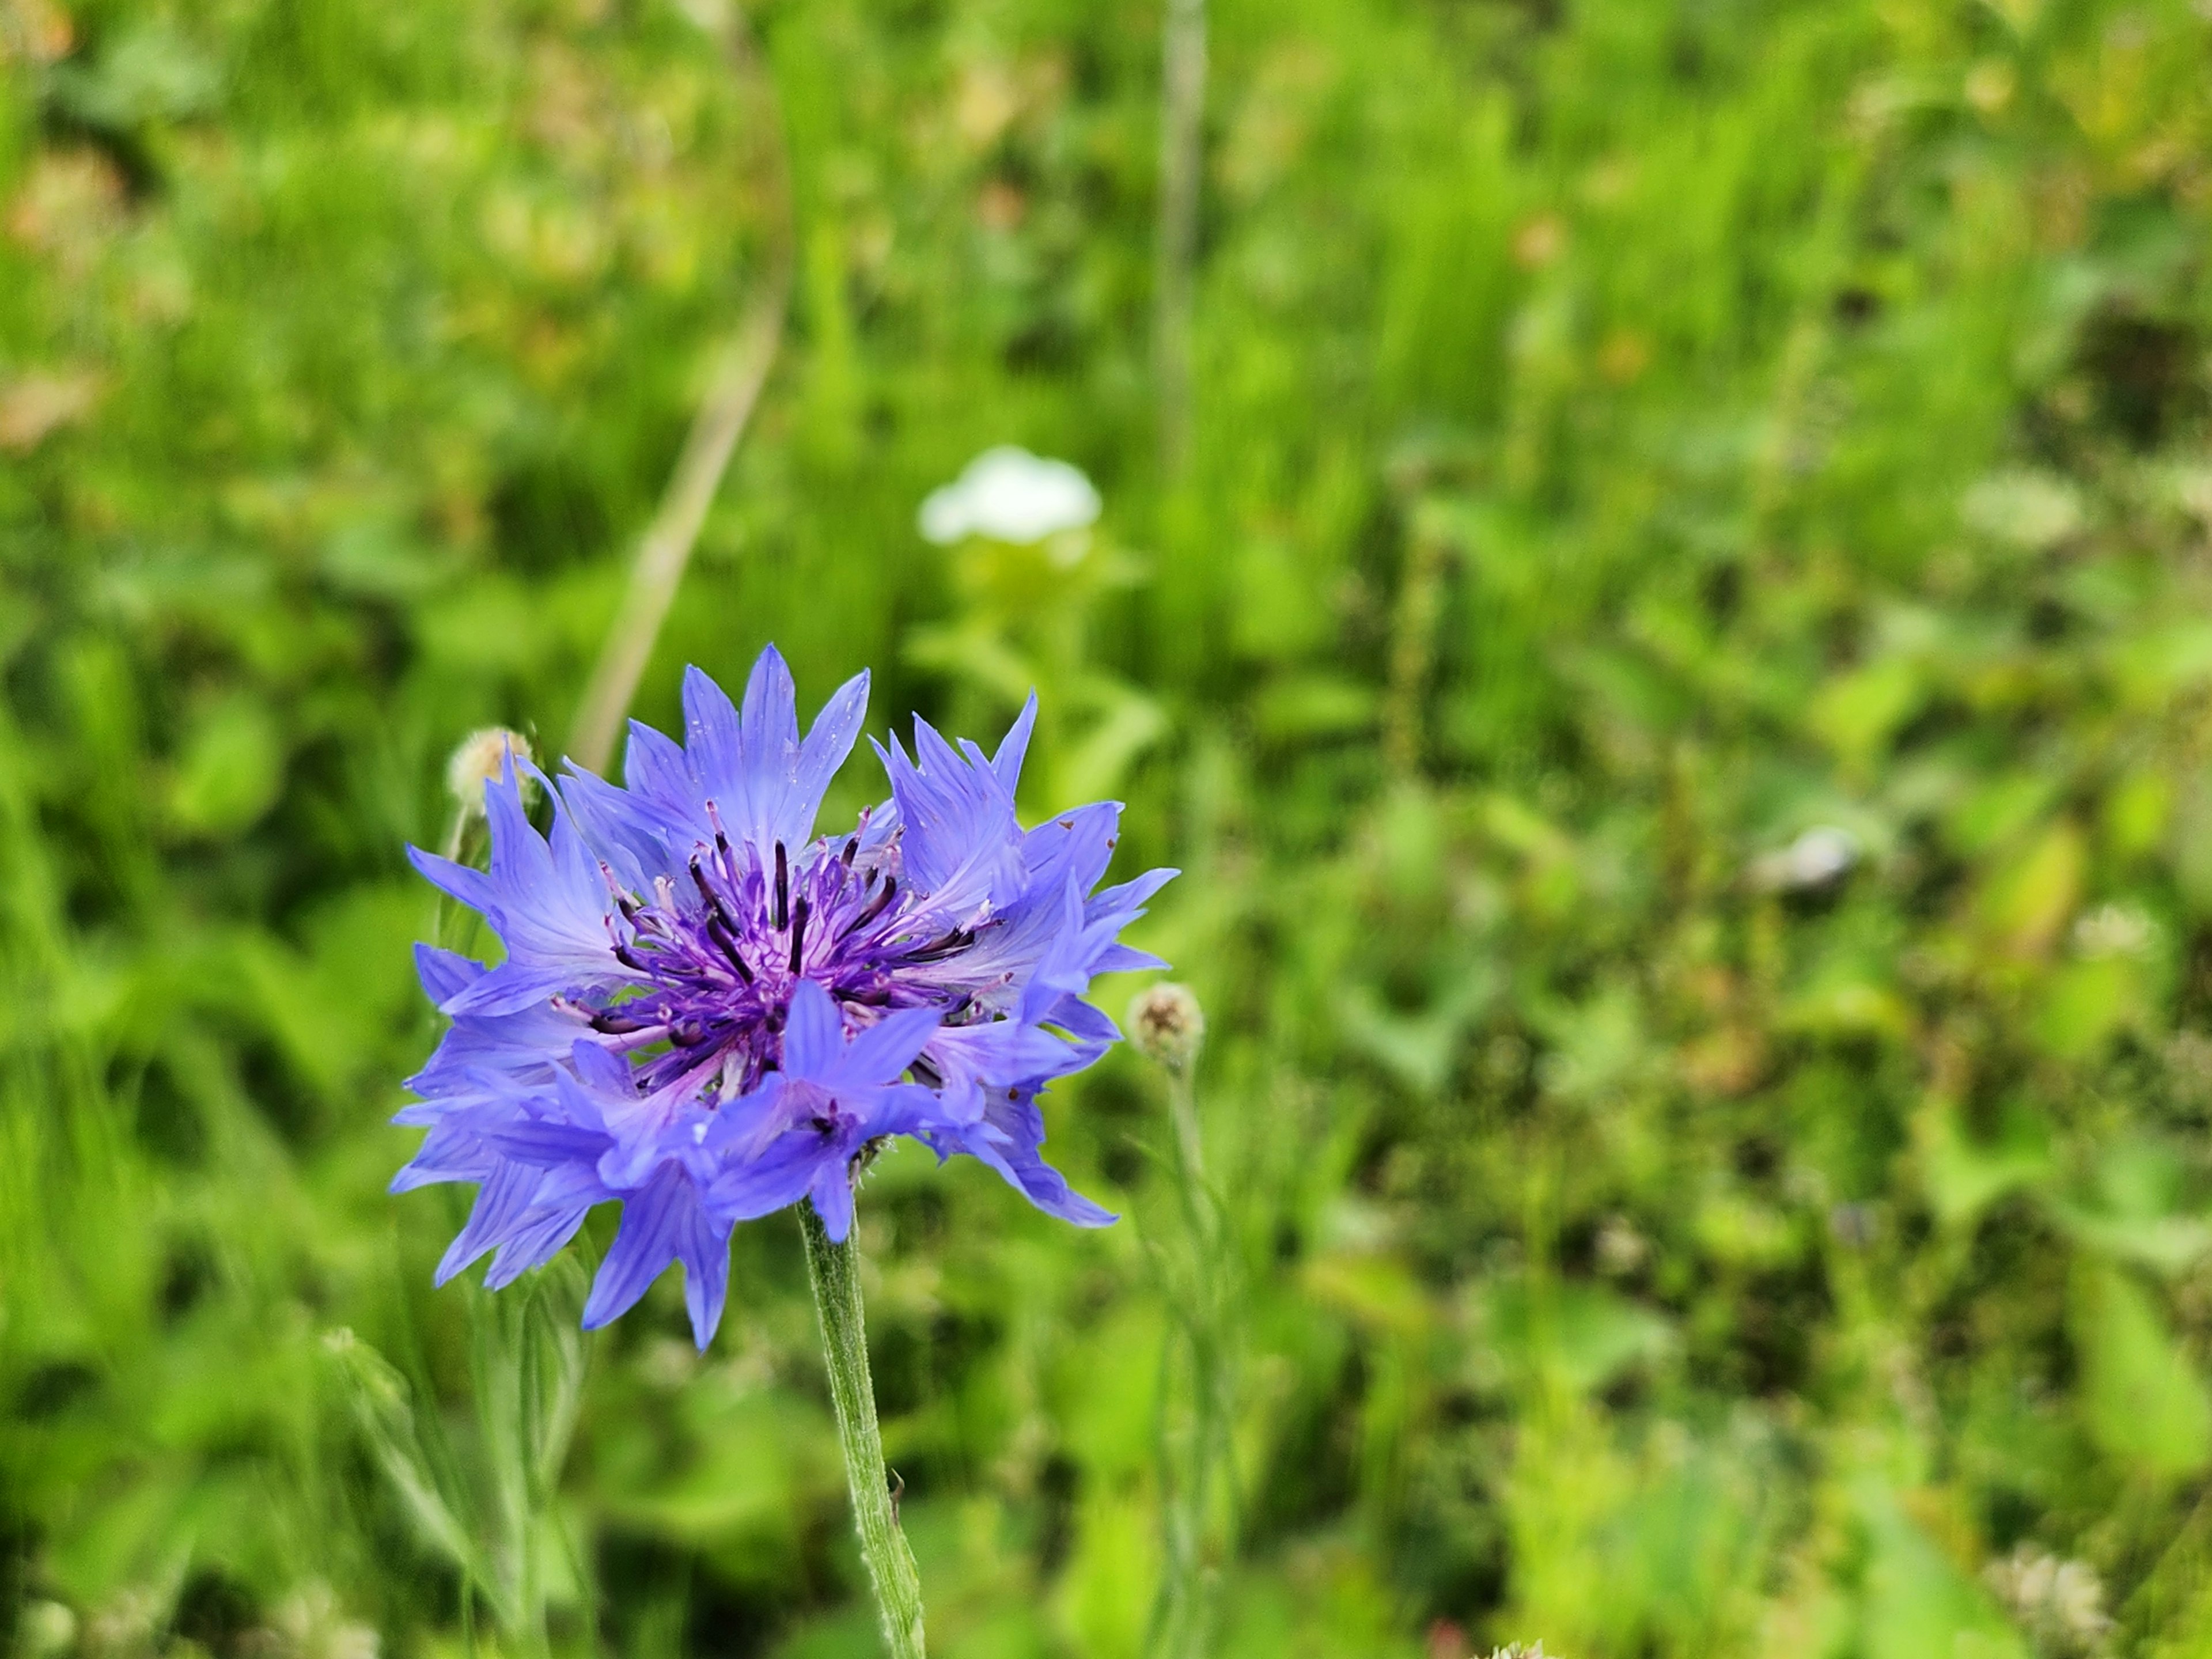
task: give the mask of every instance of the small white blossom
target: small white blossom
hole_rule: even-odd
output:
[[[325,1583],[311,1582],[287,1598],[275,1611],[268,1626],[249,1634],[240,1646],[258,1659],[379,1659],[380,1640],[374,1628],[349,1618],[331,1589]]]
[[[1759,859],[1751,868],[1753,884],[1768,890],[1803,891],[1827,886],[1848,873],[1862,856],[1859,841],[1850,831],[1834,825],[1818,825],[1806,830],[1787,848]]]
[[[2082,1560],[2062,1559],[2026,1543],[2004,1559],[1990,1564],[1985,1580],[2017,1622],[2033,1639],[2039,1653],[2055,1659],[2089,1659],[2103,1652],[2114,1623],[2104,1607],[2104,1586],[2094,1569]]]
[[[2136,906],[2107,902],[2081,915],[2073,928],[2073,942],[2077,951],[2086,958],[2142,956],[2152,944],[2154,925],[2150,917]]]
[[[1040,458],[1018,447],[1004,446],[988,450],[971,461],[956,481],[931,493],[921,504],[917,520],[921,534],[933,544],[951,544],[974,535],[1016,544],[1032,544],[1064,532],[1083,528],[1096,521],[1102,506],[1098,492],[1083,471],[1066,462]]]
[[[2081,532],[2087,518],[2078,493],[2064,480],[2036,471],[2014,471],[1995,474],[1968,489],[1961,503],[1961,516],[1968,526],[2002,543],[2033,553],[2055,545]]]

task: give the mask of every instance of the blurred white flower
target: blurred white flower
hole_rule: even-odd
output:
[[[117,1658],[153,1653],[167,1611],[167,1600],[149,1588],[137,1587],[125,1589],[87,1620],[84,1646],[93,1654]]]
[[[1604,1222],[1595,1239],[1595,1254],[1599,1271],[1612,1278],[1634,1273],[1644,1262],[1651,1253],[1649,1243],[1626,1218],[1616,1215]]]
[[[2073,941],[2078,953],[2085,957],[2136,957],[2146,953],[2153,941],[2155,924],[2143,910],[2130,904],[2106,903],[2083,915],[2073,927]]]
[[[2005,1559],[1990,1564],[1984,1575],[1990,1588],[2034,1641],[2039,1652],[2056,1659],[2082,1659],[2102,1653],[2114,1623],[2104,1607],[2105,1589],[2096,1571],[2082,1560],[2062,1559],[2025,1543]]]
[[[1751,867],[1753,884],[1767,890],[1802,891],[1826,886],[1847,873],[1858,861],[1862,851],[1857,838],[1846,830],[1832,825],[1818,825],[1806,830],[1787,848],[1759,859]]]
[[[1961,516],[1968,526],[1994,539],[2028,552],[2040,551],[2076,535],[2085,526],[2086,516],[2079,495],[2068,482],[2038,471],[2015,471],[1995,473],[1971,488],[1961,501]]]
[[[976,456],[953,483],[932,492],[921,504],[917,519],[921,535],[934,544],[951,544],[974,534],[1014,544],[1032,544],[1062,532],[1086,527],[1097,520],[1102,498],[1085,474],[1068,463],[1041,458],[1018,447],[1001,445]]]
[[[374,1628],[349,1619],[329,1587],[318,1580],[300,1589],[276,1608],[268,1626],[249,1634],[242,1645],[258,1659],[379,1659],[380,1640]]]

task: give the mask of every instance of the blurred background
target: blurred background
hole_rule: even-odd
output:
[[[830,1659],[874,1653],[793,1224],[739,1229],[729,1317],[696,1356],[673,1274],[614,1329],[574,1336],[574,1264],[499,1298],[429,1280],[466,1195],[383,1190],[416,1137],[386,1123],[436,1032],[408,956],[432,915],[401,849],[447,834],[444,757],[471,726],[503,720],[558,754],[696,406],[762,307],[781,339],[636,699],[665,727],[687,660],[733,683],[774,639],[811,705],[869,665],[877,733],[918,712],[991,743],[1032,684],[1045,700],[1024,811],[1126,799],[1120,869],[1183,868],[1139,933],[1199,993],[1211,1026],[1194,1091],[1223,1224],[1207,1261],[1227,1449],[1194,1506],[1187,1236],[1165,1175],[1168,1078],[1127,1051],[1050,1096],[1050,1152],[1124,1221],[1083,1233],[1038,1216],[982,1168],[896,1153],[862,1198],[876,1378],[941,1653],[1113,1659],[1159,1651],[1159,1590],[1182,1536],[1212,1613],[1193,1653],[1454,1659],[1540,1637],[1563,1659],[2184,1659],[2212,1652],[2212,6],[2158,0],[1212,0],[1194,148],[1164,118],[1158,9],[995,0],[0,0],[0,1636],[27,1655],[461,1656],[553,1651]],[[1096,526],[1036,544],[920,536],[921,499],[1003,441],[1079,465],[1103,497]],[[881,790],[865,754],[838,781],[833,819]]]

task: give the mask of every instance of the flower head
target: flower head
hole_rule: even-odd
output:
[[[987,450],[972,460],[955,482],[932,492],[921,503],[917,525],[927,539],[942,545],[957,543],[972,534],[1019,545],[1033,544],[1066,531],[1083,529],[1097,520],[1102,507],[1099,495],[1085,474],[1069,463],[1041,458],[1017,447],[1001,446]]]
[[[1138,993],[1130,1004],[1125,1021],[1133,1043],[1146,1056],[1172,1071],[1181,1071],[1191,1065],[1204,1041],[1205,1020],[1202,1007],[1188,988],[1175,982],[1161,982]]]
[[[510,757],[525,764],[534,759],[528,738],[508,728],[495,726],[473,731],[454,749],[448,761],[446,774],[447,787],[465,816],[481,817],[484,813],[486,787],[501,775]]]
[[[865,674],[839,690],[802,738],[789,672],[771,647],[757,662],[740,706],[696,668],[685,676],[684,744],[634,722],[622,787],[571,767],[555,785],[512,752],[484,793],[492,842],[489,872],[411,850],[416,866],[441,890],[481,913],[506,950],[495,968],[425,946],[417,953],[424,988],[453,1023],[398,1120],[430,1131],[394,1188],[452,1180],[477,1185],[477,1206],[440,1267],[441,1280],[496,1251],[486,1283],[495,1288],[559,1251],[596,1203],[620,1201],[623,1219],[584,1312],[587,1326],[617,1317],[673,1261],[682,1261],[695,1337],[704,1346],[724,1304],[731,1226],[809,1198],[836,1239],[850,1228],[852,1173],[878,1143],[900,1134],[982,1159],[1042,1208],[1083,1225],[1112,1220],[1043,1162],[1037,1096],[1053,1079],[1088,1066],[1117,1036],[1114,1025],[1082,999],[1096,974],[1162,964],[1118,940],[1171,870],[1100,890],[1116,837],[1118,805],[1094,803],[1024,830],[1013,807],[1034,699],[992,756],[915,721],[915,751],[879,747],[892,793],[841,836],[813,834],[822,795],[855,740],[866,705]],[[525,815],[523,786],[540,781],[552,800],[550,836]]]

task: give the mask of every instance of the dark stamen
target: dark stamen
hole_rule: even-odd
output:
[[[680,1048],[696,1047],[702,1040],[705,1033],[704,1025],[697,1018],[687,1018],[674,1023],[671,1029],[670,1035],[672,1042]]]
[[[842,939],[864,928],[877,919],[891,903],[896,890],[896,878],[886,878],[884,886],[866,908],[842,930],[838,937]]]
[[[590,1015],[589,1023],[595,1030],[609,1035],[625,1035],[646,1029],[656,1023],[629,1017],[609,1010]]]
[[[779,931],[787,926],[788,912],[788,877],[787,853],[783,843],[779,841],[775,845],[775,904],[772,923]]]
[[[797,900],[793,920],[789,961],[789,970],[795,975],[800,970],[805,934],[809,912],[808,898],[803,893]]]
[[[754,975],[740,952],[732,930],[726,928],[719,918],[710,916],[706,925],[706,930],[710,939],[722,953],[747,985],[755,983]]]
[[[842,850],[842,862],[848,867],[854,863],[860,845],[858,836],[848,839]]]
[[[706,878],[698,859],[696,855],[690,862],[690,872],[702,897],[711,908],[714,917],[719,920],[726,929],[733,935],[738,931],[736,922],[718,893]]]
[[[927,944],[903,953],[908,961],[920,963],[933,963],[955,954],[974,942],[975,935],[965,928],[955,928]]]
[[[637,957],[627,944],[618,944],[614,946],[613,953],[617,960],[623,965],[639,972],[650,972],[645,963]]]
[[[918,1056],[911,1064],[909,1068],[917,1080],[926,1086],[933,1088],[942,1087],[944,1080],[941,1075],[929,1061]]]

